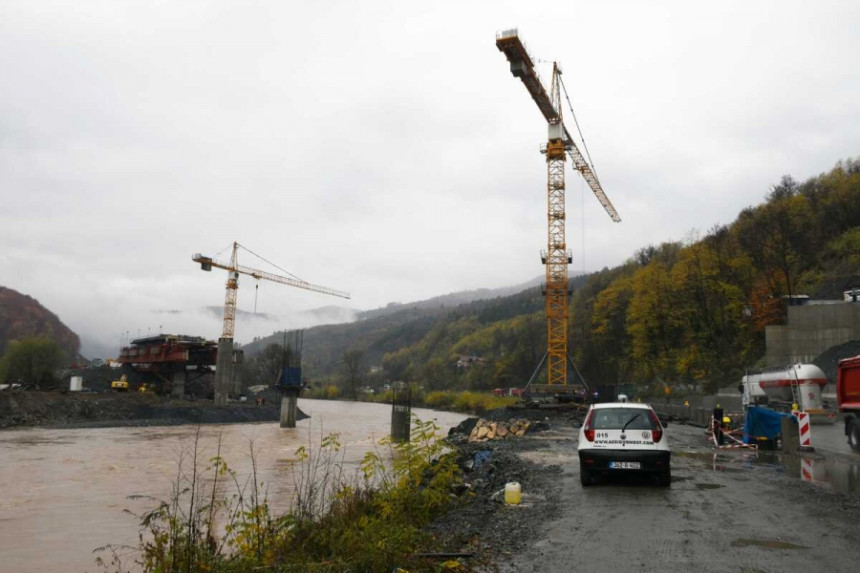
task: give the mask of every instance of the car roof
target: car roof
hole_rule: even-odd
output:
[[[600,403],[592,404],[591,408],[595,409],[616,408],[630,408],[647,409],[651,409],[650,405],[644,403],[622,402],[613,402],[609,403]]]

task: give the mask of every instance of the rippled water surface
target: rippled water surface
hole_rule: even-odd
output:
[[[129,500],[128,495],[143,495],[167,499],[182,454],[187,456],[198,428],[191,426],[145,428],[112,428],[61,430],[32,429],[0,432],[0,563],[0,572],[96,571],[92,549],[105,544],[136,544],[138,532],[137,521],[122,510],[128,509],[137,513],[154,506],[153,501]],[[339,432],[348,468],[355,468],[365,452],[389,432],[391,406],[377,404],[300,400],[299,407],[312,418],[299,422],[297,429],[280,429],[277,423],[211,425],[200,427],[200,457],[206,461],[214,455],[221,436],[221,451],[228,464],[245,477],[250,470],[250,443],[254,446],[261,480],[267,484],[271,503],[278,510],[286,509],[292,490],[293,474],[290,463],[297,447],[319,441],[322,433]],[[463,420],[464,415],[417,409],[414,413],[423,420],[435,418],[444,431]]]

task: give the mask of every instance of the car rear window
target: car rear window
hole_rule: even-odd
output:
[[[653,429],[649,410],[638,408],[603,408],[594,410],[593,428],[597,430],[606,429],[612,429],[619,430],[625,427],[631,430],[648,430]]]

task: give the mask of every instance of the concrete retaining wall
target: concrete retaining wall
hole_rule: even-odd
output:
[[[696,426],[707,427],[710,422],[715,404],[719,403],[724,411],[724,415],[730,417],[733,422],[733,427],[738,427],[744,423],[744,413],[739,400],[722,400],[720,396],[696,396],[688,399],[689,406],[673,403],[651,404],[660,417],[682,421]],[[703,406],[706,402],[707,408]]]
[[[860,303],[847,303],[795,306],[788,307],[787,324],[778,326],[767,326],[765,330],[766,342],[766,362],[768,366],[780,366],[800,362],[810,362],[820,354],[832,347],[853,340],[860,339]]]

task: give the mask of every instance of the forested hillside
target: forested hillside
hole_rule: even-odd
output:
[[[12,289],[0,286],[0,356],[5,351],[9,342],[28,338],[39,337],[53,341],[64,351],[68,359],[74,358],[77,354],[80,344],[79,337],[61,322],[59,318],[33,298],[18,292]]]
[[[713,387],[738,379],[744,369],[756,364],[764,354],[764,326],[782,321],[786,295],[808,294],[814,297],[835,298],[860,274],[860,159],[840,162],[832,171],[799,183],[787,175],[769,191],[762,204],[743,210],[731,225],[716,225],[699,236],[694,231],[683,241],[640,248],[624,265],[573,280],[574,294],[571,303],[571,351],[585,378],[596,383],[633,382],[641,385],[695,383]],[[362,358],[362,373],[372,366],[383,366],[377,380],[410,380],[432,388],[484,389],[525,384],[544,352],[546,343],[543,298],[535,287],[515,295],[445,307],[414,306],[347,324],[314,328],[305,332],[304,350],[306,374],[319,380],[343,377],[343,359],[347,350],[358,351]],[[275,335],[252,345],[251,352],[280,339]],[[478,358],[458,367],[458,360],[465,356]]]

